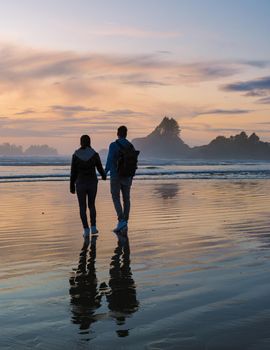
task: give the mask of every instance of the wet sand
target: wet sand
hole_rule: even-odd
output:
[[[109,192],[109,183],[100,182],[97,203],[99,236],[84,245],[76,198],[68,193],[68,182],[12,183],[0,183],[1,200],[0,205],[0,298],[1,302],[0,325],[0,349],[162,349],[270,349],[270,343],[270,214],[270,180],[244,180],[238,181],[216,180],[165,180],[161,181],[134,181],[132,192],[132,213],[127,237],[118,237],[110,231],[115,224],[115,215]]]

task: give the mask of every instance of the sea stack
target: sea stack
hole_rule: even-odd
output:
[[[169,159],[178,158],[186,158],[188,154],[190,149],[188,145],[186,145],[180,137],[180,128],[176,120],[172,118],[164,117],[160,124],[147,136],[142,138],[137,138],[132,141],[136,149],[140,150],[143,157],[160,158],[171,158]]]

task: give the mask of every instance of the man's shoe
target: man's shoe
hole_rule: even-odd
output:
[[[114,232],[116,233],[120,231],[126,227],[127,227],[127,222],[126,220],[122,220],[120,221],[119,221],[117,225],[113,231]]]
[[[89,238],[90,230],[89,228],[84,228],[83,237],[85,239]]]
[[[91,226],[91,234],[98,234],[99,231],[97,230],[96,226]]]

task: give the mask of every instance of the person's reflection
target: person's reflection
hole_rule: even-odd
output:
[[[161,184],[156,186],[154,190],[155,193],[159,196],[164,199],[170,199],[174,197],[178,194],[179,188],[178,184],[174,183],[169,183],[167,184]]]
[[[81,330],[88,330],[92,323],[96,321],[95,314],[95,310],[101,306],[101,295],[98,290],[98,283],[96,275],[95,263],[96,255],[96,243],[97,237],[93,236],[90,242],[86,240],[81,250],[78,267],[74,275],[70,279],[70,293],[72,310],[72,322],[79,325]]]
[[[118,234],[118,243],[115,249],[114,254],[111,259],[110,272],[110,279],[109,281],[110,291],[107,295],[108,307],[111,311],[111,316],[116,319],[117,325],[124,325],[126,317],[130,316],[130,315],[138,310],[139,304],[136,294],[136,288],[135,283],[132,277],[132,274],[130,266],[130,251],[128,235],[123,235]],[[118,336],[124,336],[129,335],[122,331],[117,332]]]

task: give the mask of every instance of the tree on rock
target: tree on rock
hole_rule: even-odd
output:
[[[176,120],[172,118],[169,118],[165,116],[162,121],[156,128],[153,132],[153,134],[156,134],[160,136],[177,137],[179,137],[181,131],[179,126]]]
[[[253,133],[249,136],[248,140],[250,143],[255,144],[259,142],[260,140],[258,136],[254,133]]]

